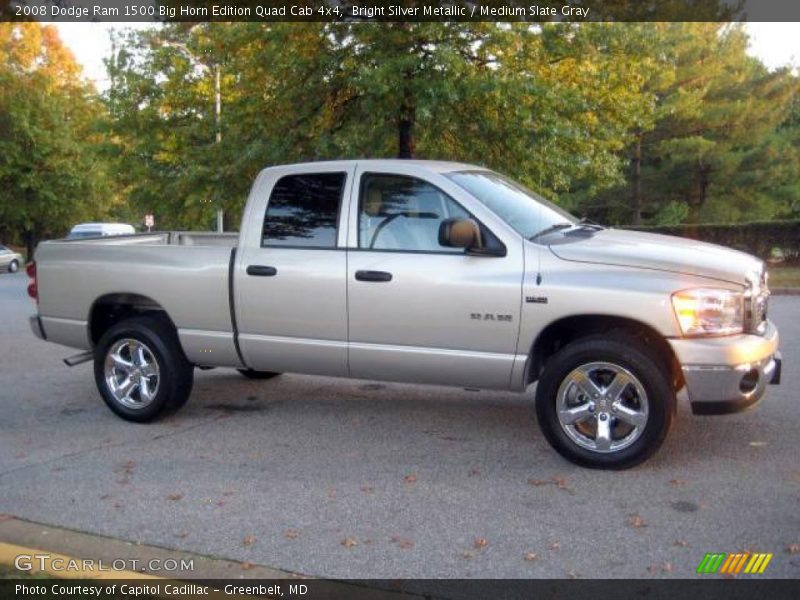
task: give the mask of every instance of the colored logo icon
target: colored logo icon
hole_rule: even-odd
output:
[[[706,553],[703,559],[697,568],[696,574],[763,574],[773,556],[773,553],[744,553]]]

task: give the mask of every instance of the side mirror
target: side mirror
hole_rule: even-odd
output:
[[[464,219],[450,218],[442,221],[439,228],[438,240],[440,245],[446,247],[473,249],[478,249],[482,248],[482,244],[480,230],[477,224],[472,219]]]

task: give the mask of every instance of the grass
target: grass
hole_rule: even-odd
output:
[[[800,266],[773,266],[769,268],[769,288],[800,288]]]

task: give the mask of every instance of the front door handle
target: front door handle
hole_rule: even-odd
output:
[[[277,269],[273,267],[269,266],[257,265],[249,265],[246,270],[246,274],[253,276],[271,277],[277,275]]]
[[[392,280],[392,273],[381,271],[360,270],[355,272],[355,279],[359,281],[374,282],[388,282]]]

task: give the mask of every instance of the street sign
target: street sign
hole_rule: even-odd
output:
[[[153,226],[154,227],[155,223],[153,214],[146,214],[144,219],[144,223],[145,225],[148,229],[149,232]]]

